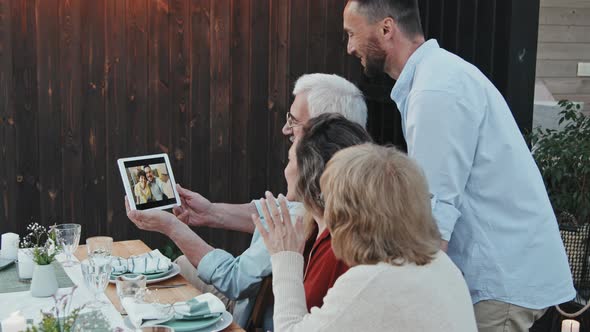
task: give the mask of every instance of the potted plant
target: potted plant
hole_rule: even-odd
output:
[[[26,274],[28,268],[27,263],[27,259],[24,255],[29,256],[33,263],[33,267],[31,289],[32,296],[39,297],[46,297],[51,296],[56,292],[58,285],[54,268],[52,264],[58,252],[58,248],[55,241],[55,233],[52,227],[46,228],[36,223],[31,223],[26,229],[31,233],[24,237],[21,243],[21,248],[28,250],[19,259],[19,276],[22,270]],[[23,260],[22,265],[20,259]]]
[[[542,175],[551,203],[557,217],[576,287],[583,297],[590,297],[590,276],[588,276],[588,237],[590,231],[590,118],[580,112],[580,104],[565,100],[558,103],[561,109],[558,129],[548,129],[536,128],[530,135],[533,155]]]
[[[533,155],[539,167],[553,207],[561,224],[570,223],[583,224],[588,222],[590,215],[590,118],[580,112],[580,105],[567,100],[563,100],[558,103],[561,108],[559,123],[562,127],[558,129],[548,129],[536,128],[531,135],[533,150]]]

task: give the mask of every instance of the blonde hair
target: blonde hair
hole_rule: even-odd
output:
[[[371,144],[364,144],[342,150],[335,154],[328,164],[320,182],[325,202],[324,220],[332,236],[332,246],[336,256],[350,266],[385,262],[395,265],[410,263],[421,265],[428,264],[440,247],[441,238],[432,216],[429,195],[426,180],[418,166],[403,153],[392,147],[384,147]]]

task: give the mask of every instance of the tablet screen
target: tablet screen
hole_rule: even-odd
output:
[[[173,181],[170,176],[171,170],[168,168],[164,157],[151,158],[131,160],[124,161],[123,164],[126,171],[127,179],[132,193],[136,208],[139,210],[143,210],[171,205],[177,203],[174,193],[173,185]]]

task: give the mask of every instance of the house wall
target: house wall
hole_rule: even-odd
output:
[[[590,76],[582,77],[578,75],[578,63],[583,62],[590,63],[590,0],[541,0],[538,41],[536,76],[538,81],[542,81],[553,95],[556,100],[567,99],[584,102],[585,112],[590,112]]]

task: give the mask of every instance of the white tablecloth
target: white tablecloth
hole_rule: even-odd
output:
[[[41,317],[41,310],[48,311],[54,307],[54,301],[52,297],[44,298],[35,298],[31,296],[30,291],[6,293],[0,293],[0,321],[9,316],[13,311],[20,311],[23,316],[27,319],[34,319],[37,323]],[[78,286],[74,294],[71,309],[79,307],[93,299],[93,295],[86,287],[83,281],[80,265],[76,265],[72,267],[64,267],[64,269],[74,284]],[[124,323],[122,317],[104,294],[102,294],[101,299],[110,304],[100,309],[111,324],[112,329],[119,327],[126,331],[131,331]],[[58,294],[69,293],[71,288],[58,289]],[[62,254],[57,256],[58,261],[64,261],[66,257]]]

